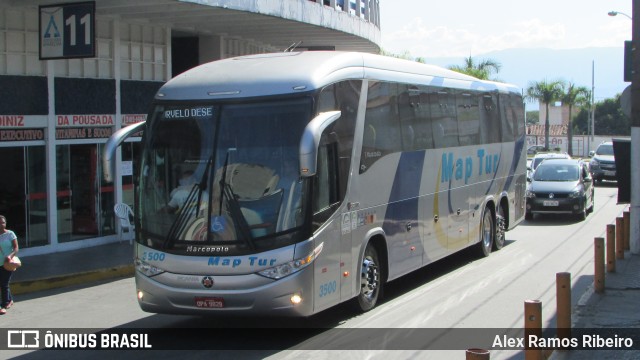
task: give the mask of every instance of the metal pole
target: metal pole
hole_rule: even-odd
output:
[[[604,242],[604,238],[600,237],[596,237],[594,240],[594,287],[596,293],[604,293],[605,289],[605,257]]]
[[[470,349],[466,350],[466,354],[465,359],[468,360],[490,360],[490,353],[488,350],[482,349],[477,349],[473,348],[475,349]]]
[[[615,224],[607,224],[606,229],[606,254],[607,272],[616,272],[616,258],[615,247],[616,243],[615,232]]]
[[[525,337],[525,360],[543,360],[542,348],[535,346],[531,347],[528,339],[532,336],[536,336],[538,339],[542,337],[542,304],[540,300],[526,300],[524,305],[525,325],[524,323]]]
[[[617,217],[616,220],[615,229],[616,255],[616,259],[624,259],[624,230],[623,217]]]
[[[640,0],[632,0],[632,74],[631,97],[631,184],[640,184],[640,80]],[[630,232],[630,249],[633,254],[640,254],[640,189],[636,186],[631,186]]]
[[[561,339],[571,339],[571,274],[568,272],[556,273],[556,299],[557,305],[557,336]]]

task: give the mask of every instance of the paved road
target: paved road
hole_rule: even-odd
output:
[[[340,306],[308,319],[230,318],[221,319],[147,314],[141,311],[136,303],[133,278],[128,278],[87,287],[49,291],[26,295],[11,311],[10,317],[0,318],[0,324],[9,319],[13,328],[81,328],[106,329],[118,327],[137,328],[199,328],[211,336],[212,344],[223,337],[232,348],[247,349],[267,338],[279,345],[292,344],[303,348],[297,350],[241,351],[215,352],[217,357],[290,359],[358,358],[409,358],[464,359],[464,351],[431,351],[409,350],[389,352],[380,350],[366,350],[382,346],[381,342],[371,343],[367,329],[445,328],[461,329],[474,328],[521,329],[524,322],[522,313],[525,299],[541,300],[544,327],[555,327],[555,273],[569,271],[572,275],[572,300],[574,305],[593,280],[593,237],[604,236],[606,224],[612,223],[625,207],[616,204],[616,188],[599,186],[596,190],[596,211],[582,222],[566,217],[539,217],[523,224],[507,234],[507,246],[487,258],[479,259],[465,252],[436,263],[389,284],[383,304],[365,314],[356,314],[348,305]],[[119,352],[118,357],[180,358],[187,355],[191,358],[209,358],[212,353],[203,349],[186,352],[171,351]],[[334,329],[315,333],[300,332],[300,339],[294,340],[268,337],[271,326],[289,328],[299,326]],[[386,332],[385,346],[392,346],[403,338],[423,335],[418,331],[409,334],[394,330]],[[98,358],[114,357],[111,351],[81,352],[75,351],[64,356]],[[22,355],[28,359],[48,358],[52,352],[10,351],[11,356]],[[521,352],[493,350],[491,359],[524,358]],[[340,348],[347,339],[351,345],[365,350],[338,351],[309,351],[320,348]],[[256,328],[244,336],[228,328]],[[197,334],[192,330],[183,330],[189,337]],[[282,336],[297,335],[289,330]],[[487,331],[481,329],[475,336]]]

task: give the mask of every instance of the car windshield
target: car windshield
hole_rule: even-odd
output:
[[[613,149],[613,145],[609,144],[602,144],[597,148],[596,153],[598,155],[614,155]]]
[[[151,246],[169,249],[177,242],[186,245],[190,243],[227,245],[244,244],[249,248],[261,247],[263,240],[301,226],[304,218],[304,193],[307,183],[299,174],[299,146],[301,135],[310,117],[311,103],[309,99],[220,106],[201,104],[157,105],[149,131],[145,132],[146,142],[142,158],[138,208],[143,236]]]
[[[533,181],[552,181],[556,182],[569,181],[577,181],[579,178],[579,169],[577,165],[555,164],[550,162],[540,165],[536,170],[533,177]]]

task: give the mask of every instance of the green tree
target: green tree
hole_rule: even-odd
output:
[[[534,125],[539,123],[539,111],[535,110],[533,111],[527,111],[526,114],[526,125]]]
[[[470,56],[464,59],[464,66],[454,65],[447,67],[451,70],[465,74],[484,80],[490,80],[491,75],[499,72],[501,68],[501,64],[495,60],[487,59],[482,60],[478,63]],[[491,80],[498,81],[497,79],[491,79]]]
[[[529,101],[537,101],[545,105],[546,110],[545,125],[545,148],[549,150],[549,104],[556,101],[560,100],[564,91],[564,84],[561,80],[547,81],[546,79],[538,82],[531,82],[528,87],[526,92],[526,96]]]
[[[572,111],[574,106],[581,106],[589,103],[590,95],[590,91],[585,87],[581,87],[569,82],[564,89],[564,93],[560,99],[563,105],[567,105],[569,108],[569,121],[567,129],[568,145],[568,154],[573,155],[572,143],[573,139],[573,126]]]
[[[609,135],[630,136],[630,120],[623,112],[620,103],[620,94],[614,98],[609,98],[595,104],[595,113],[594,118],[596,135]],[[582,109],[577,115],[574,123],[577,132],[584,135],[588,135],[588,129],[590,118],[588,109]]]

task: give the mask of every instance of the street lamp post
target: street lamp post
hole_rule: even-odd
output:
[[[631,68],[632,70],[631,81],[631,180],[630,184],[636,184],[640,183],[640,154],[640,55],[637,50],[640,50],[640,20],[640,0],[632,0],[632,11],[633,17],[621,12],[611,11],[607,14],[610,16],[624,15],[632,21],[632,42]],[[630,249],[633,254],[640,254],[640,191],[637,187],[631,186],[630,236]]]
[[[628,18],[633,21],[633,18],[627,14],[622,12],[615,11],[612,11],[608,12],[608,15],[611,16],[623,15],[627,17]]]

